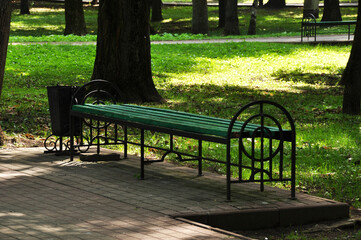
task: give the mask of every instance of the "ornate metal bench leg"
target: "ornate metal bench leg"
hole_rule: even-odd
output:
[[[231,199],[231,152],[231,143],[229,138],[228,137],[227,144],[227,154],[226,165],[226,169],[227,193],[227,201],[230,201]]]
[[[74,155],[74,132],[75,132],[74,128],[75,120],[74,122],[74,117],[70,117],[70,150],[69,148],[70,154],[70,161],[73,161]]]
[[[141,147],[140,145],[141,151],[141,172],[140,179],[143,180],[144,178],[144,159],[145,161],[144,157],[145,159],[144,152],[144,129],[141,129],[141,144],[140,142]]]
[[[292,144],[292,154],[291,159],[292,157],[291,175],[291,199],[295,200],[296,199],[296,145],[295,138]]]
[[[202,140],[198,140],[198,155],[199,153],[198,158],[198,176],[202,176],[203,175],[202,170]]]
[[[123,127],[124,135],[124,158],[127,158],[127,148],[128,142],[127,131],[127,127],[125,126]]]

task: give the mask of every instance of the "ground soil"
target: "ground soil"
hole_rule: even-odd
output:
[[[26,135],[7,136],[5,136],[4,142],[3,146],[0,146],[0,150],[1,148],[6,149],[10,149],[23,147],[27,148],[28,147],[40,147],[44,146],[44,143],[45,139],[39,138],[37,138],[30,134],[24,134]]]

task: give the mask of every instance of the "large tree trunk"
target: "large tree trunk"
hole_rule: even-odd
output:
[[[65,21],[66,25],[64,33],[64,35],[67,35],[72,34],[82,36],[82,35],[86,35],[87,33],[84,15],[83,6],[82,0],[65,0]]]
[[[324,9],[322,19],[321,21],[341,21],[342,19],[340,10],[340,6],[339,0],[324,0]]]
[[[192,0],[193,11],[192,20],[192,33],[197,34],[208,34],[208,13],[207,0]]]
[[[21,0],[20,9],[20,14],[30,14],[29,5],[29,0]]]
[[[223,28],[225,26],[226,10],[226,2],[227,4],[226,0],[219,0],[219,22],[218,26],[219,28]]]
[[[1,96],[2,88],[4,76],[6,60],[8,44],[10,27],[11,11],[11,1],[9,0],[1,0],[0,3],[0,98]]]
[[[100,0],[98,20],[98,33],[96,55],[92,79],[104,79],[115,83],[120,89],[122,96],[124,102],[150,102],[148,101],[158,102],[163,100],[155,88],[152,78],[149,27],[149,18],[150,12],[148,0]]]
[[[151,21],[154,22],[161,21],[163,20],[162,11],[162,1],[160,0],[152,0],[152,16]]]
[[[274,8],[276,9],[283,8],[287,5],[286,4],[285,0],[270,0],[262,7],[269,8]]]
[[[6,60],[8,44],[10,27],[11,11],[11,1],[9,0],[1,0],[0,3],[0,98],[1,100],[1,95],[4,76]],[[0,146],[4,144],[4,136],[0,125]]]
[[[238,12],[237,0],[227,0],[226,9],[226,20],[225,24],[224,33],[226,35],[239,35],[240,33],[239,29]]]
[[[351,51],[351,53],[347,65],[344,71],[342,76],[341,83],[345,85],[344,91],[343,102],[343,112],[350,114],[359,114],[361,109],[360,110],[361,94],[361,21],[360,23],[361,15],[361,8],[358,8],[358,16],[353,45]],[[359,4],[361,3],[359,0]]]

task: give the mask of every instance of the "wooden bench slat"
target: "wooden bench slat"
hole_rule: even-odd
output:
[[[163,117],[172,119],[184,121],[189,121],[200,124],[204,124],[211,125],[217,127],[225,128],[225,124],[226,126],[227,130],[231,120],[226,119],[207,116],[196,114],[189,113],[166,109],[148,107],[144,107],[135,105],[116,105],[115,104],[116,108],[121,108],[126,107],[128,112],[130,108],[137,113],[140,111],[145,112],[150,116]],[[250,131],[254,131],[256,129],[261,125],[249,123],[246,128]],[[238,130],[236,131],[240,131],[243,125],[243,122],[237,121],[234,126]],[[278,132],[278,128],[267,126],[271,129]]]
[[[228,126],[231,120],[219,118],[201,115],[184,112],[181,112],[173,110],[156,108],[138,106],[134,105],[123,105],[120,107],[126,107],[128,112],[128,110],[133,111],[136,113],[140,111],[145,112],[149,115],[151,116],[162,117],[173,119],[178,119],[182,121],[189,121],[200,124],[207,124],[224,128],[226,124]],[[243,124],[242,122],[237,122],[236,121],[235,126],[239,128],[239,131],[242,128]],[[259,127],[259,125],[251,124],[249,124],[248,128],[253,128],[255,129]]]
[[[315,25],[320,26],[324,25],[323,26],[327,25],[331,26],[342,25],[349,25],[356,24],[356,21],[322,21],[318,22],[304,22],[303,25]]]
[[[131,122],[136,122],[149,125],[156,126],[167,127],[165,128],[176,129],[191,132],[225,137],[228,133],[223,129],[218,129],[214,127],[210,129],[200,125],[192,125],[182,122],[176,121],[170,122],[165,118],[155,117],[151,118],[145,114],[141,115],[141,114],[136,115],[134,114],[128,114],[124,112],[118,111],[110,111],[104,108],[84,105],[75,107],[74,106],[74,110],[85,113],[90,113],[95,115],[104,116]]]
[[[110,117],[128,121],[137,122],[145,124],[149,124],[155,126],[159,126],[186,131],[210,135],[214,135],[223,137],[227,136],[230,120],[218,118],[204,116],[171,110],[165,109],[143,107],[132,105],[78,105],[74,105],[72,110],[88,113]],[[259,127],[259,125],[253,124],[248,124],[245,130],[250,134]],[[236,135],[241,129],[243,123],[239,122],[235,126],[233,131]],[[269,127],[270,131],[273,133],[280,131],[274,127]]]

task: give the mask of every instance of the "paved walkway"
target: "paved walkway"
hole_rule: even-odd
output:
[[[152,41],[151,44],[191,44],[214,43],[237,42],[258,42],[281,43],[301,43],[301,36],[286,36],[284,37],[274,37],[252,38],[227,39],[192,40],[172,41]],[[315,42],[314,37],[310,38],[304,38],[303,43],[333,43],[348,42],[352,42],[354,38],[353,34],[348,40],[348,34],[339,34],[335,35],[318,35]]]
[[[252,38],[247,38],[245,37],[233,39],[214,39],[192,40],[183,40],[161,41],[151,41],[151,44],[192,44],[215,43],[240,42],[260,42],[279,43],[283,43],[302,44],[300,36],[287,36],[283,37],[274,37]],[[317,35],[317,41],[314,41],[314,38],[304,38],[303,41],[304,44],[309,44],[332,43],[352,43],[355,36],[351,35],[349,40],[347,34],[338,34],[336,35]],[[89,42],[12,42],[8,44],[13,45],[23,45],[40,44],[63,45],[96,45],[97,42],[91,41]]]
[[[192,6],[192,3],[190,2],[177,2],[167,1],[163,1],[163,5],[166,6]],[[286,7],[288,8],[297,7],[302,7],[305,5],[302,3],[286,3]],[[357,7],[358,5],[358,3],[339,3],[340,7]],[[252,5],[252,3],[250,2],[248,3],[238,3],[238,7],[251,7]],[[219,5],[218,2],[214,1],[215,2],[209,2],[208,0],[208,6],[216,7]],[[324,3],[319,3],[319,7],[324,7]],[[267,1],[266,2],[267,4]]]
[[[146,180],[139,180],[139,159],[135,156],[116,162],[87,163],[78,161],[68,162],[68,157],[44,154],[42,148],[28,148],[24,149],[0,149],[0,240],[21,239],[62,239],[66,240],[79,239],[89,240],[138,239],[248,239],[249,238],[219,229],[220,224],[229,228],[242,228],[254,222],[258,224],[285,225],[303,223],[299,221],[316,221],[348,216],[348,205],[300,193],[297,200],[289,200],[290,191],[267,187],[265,192],[260,192],[257,184],[240,184],[232,185],[232,201],[227,203],[225,193],[225,178],[221,175],[206,172],[204,177],[196,177],[197,170],[166,163],[159,163],[146,166]],[[209,225],[204,225],[185,220],[184,216],[192,216]]]

